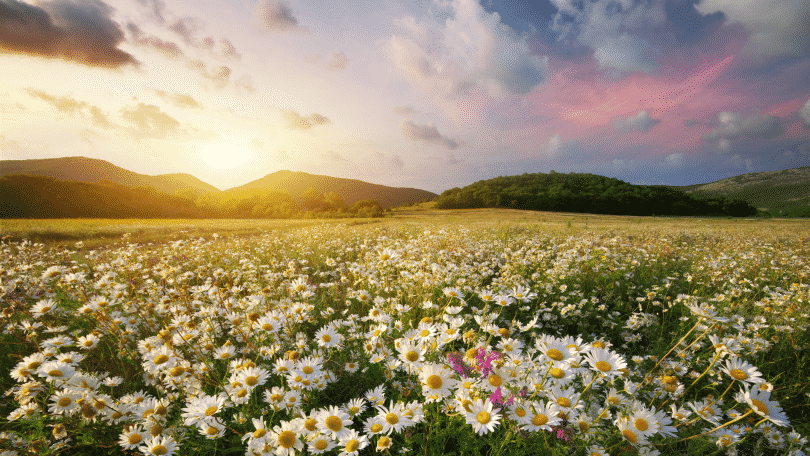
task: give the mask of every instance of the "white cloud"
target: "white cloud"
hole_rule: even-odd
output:
[[[731,150],[731,142],[729,139],[723,138],[719,140],[718,145],[718,150],[722,152],[727,152]]]
[[[739,113],[726,111],[721,111],[718,115],[719,126],[704,136],[704,139],[710,140],[722,138],[731,138],[739,136],[752,137],[767,139],[773,138],[782,135],[783,131],[780,118],[775,116],[754,114],[746,117]]]
[[[674,153],[669,155],[665,159],[666,163],[670,166],[676,168],[680,168],[683,166],[684,154],[682,153]]]
[[[341,51],[334,51],[330,56],[329,61],[327,65],[327,69],[332,70],[344,70],[350,61],[350,59]]]
[[[561,143],[560,134],[555,134],[550,137],[548,142],[546,145],[546,153],[551,157],[555,157],[560,150]]]
[[[704,0],[694,5],[698,12],[704,15],[722,12],[728,22],[742,24],[750,36],[744,50],[753,56],[757,55],[766,57],[777,56],[804,57],[810,55],[810,2],[803,0]]]
[[[810,129],[810,98],[797,112],[797,115],[800,117],[806,128]]]
[[[501,22],[498,13],[487,13],[476,0],[453,0],[445,4],[451,9],[451,17],[442,23],[433,17],[426,17],[423,21],[407,16],[396,21],[404,33],[391,36],[386,45],[388,55],[400,71],[412,82],[442,96],[452,96],[469,92],[473,87],[481,87],[496,95],[504,93],[525,94],[544,81],[548,62],[547,58],[532,55],[526,37],[518,35],[509,27]]]
[[[558,33],[560,41],[570,37],[594,50],[594,57],[602,69],[609,68],[625,72],[643,71],[652,72],[656,67],[654,57],[657,52],[646,39],[650,35],[663,33],[661,29],[666,23],[666,14],[663,0],[654,0],[639,2],[624,0],[618,2],[611,0],[584,1],[574,0],[552,0],[552,4],[558,9],[558,13],[553,17],[552,30]]]
[[[660,120],[650,118],[647,111],[641,111],[637,114],[627,118],[620,118],[614,119],[612,123],[615,129],[619,131],[639,131],[646,132],[656,125],[660,123]]]

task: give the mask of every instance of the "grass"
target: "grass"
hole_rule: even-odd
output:
[[[798,221],[628,217],[496,210],[437,211],[416,209],[395,211],[388,219],[311,221],[225,220],[87,220],[3,221],[4,253],[0,268],[4,330],[0,338],[0,387],[12,400],[0,405],[0,415],[10,418],[0,425],[0,448],[67,454],[123,454],[118,438],[131,425],[178,443],[179,454],[244,454],[256,428],[252,419],[262,417],[269,426],[296,426],[295,413],[310,417],[361,398],[366,409],[351,417],[351,427],[370,442],[359,454],[372,454],[384,437],[363,430],[378,414],[366,393],[384,385],[384,406],[405,407],[421,419],[390,435],[392,453],[445,454],[580,455],[595,449],[614,456],[655,449],[665,455],[726,453],[713,429],[741,431],[738,453],[786,454],[789,441],[810,433],[808,302],[810,298],[810,227]],[[493,375],[503,375],[503,396],[546,401],[571,420],[534,433],[505,415],[492,431],[479,436],[468,422],[468,413],[451,399],[428,402],[421,368],[409,370],[399,349],[425,327],[436,332],[424,347],[425,363],[451,366],[447,354],[478,349],[495,356],[520,343],[515,365],[495,360],[496,374],[481,374],[490,367],[470,357],[463,362],[476,369],[469,388],[457,383],[455,395],[485,401],[493,391]],[[734,400],[743,383],[722,370],[728,360],[708,338],[715,337],[763,376],[791,425],[760,432],[766,426],[745,402]],[[89,377],[122,379],[118,386],[64,385],[43,373],[28,373],[27,380],[11,377],[26,356],[47,351],[82,354],[75,368]],[[599,343],[627,363],[627,373],[600,377],[587,359],[555,364],[540,337],[580,337],[579,345]],[[624,416],[637,420],[645,410],[669,415],[678,437],[650,436],[650,443],[634,446],[614,421]],[[221,437],[207,438],[204,426],[183,423],[194,396],[224,394],[232,399],[213,416],[225,429]],[[323,388],[312,388],[276,371],[276,361],[311,357],[329,375]],[[87,401],[105,400],[111,407],[57,414],[49,412],[55,394],[72,388]],[[179,389],[166,369],[153,379],[143,376],[160,346],[169,347],[173,362],[187,367]],[[261,387],[250,388],[244,402],[235,394],[247,361],[270,374]],[[340,349],[319,346],[315,341],[323,328],[334,328],[343,342]],[[504,307],[482,298],[488,293],[530,298]],[[263,391],[297,398],[298,406],[275,405]],[[259,318],[270,314],[283,330],[262,331]],[[96,333],[101,340],[89,350],[78,346],[79,337]],[[58,309],[41,314],[37,305],[50,294]],[[671,418],[669,405],[692,412],[688,420]],[[560,397],[578,397],[583,409],[566,409]],[[716,424],[699,418],[698,410],[721,412]],[[548,375],[555,366],[572,375],[565,383]],[[216,354],[232,344],[237,356],[223,362]],[[69,347],[54,349],[54,337],[69,336]],[[68,444],[52,431],[61,424],[70,436]],[[164,404],[165,415],[139,404]],[[736,429],[731,413],[748,414]],[[785,445],[779,450],[766,441],[781,438]],[[111,418],[112,409],[130,412],[125,417]],[[64,268],[46,280],[51,265]],[[193,344],[184,344],[181,334],[193,334]],[[680,393],[666,393],[667,378]],[[379,340],[369,334],[387,324]],[[456,337],[438,343],[453,327]],[[305,432],[294,431],[305,450]],[[444,381],[465,380],[456,372]],[[21,245],[23,238],[43,245]],[[86,274],[83,282],[69,272]]]

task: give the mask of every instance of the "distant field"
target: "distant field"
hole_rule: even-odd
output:
[[[421,207],[395,210],[391,216],[380,219],[317,219],[311,220],[237,219],[8,219],[0,221],[0,237],[9,236],[13,242],[25,239],[50,245],[74,243],[81,240],[88,247],[100,246],[121,241],[124,234],[129,233],[128,242],[144,243],[169,241],[181,237],[195,236],[208,237],[215,233],[221,236],[259,235],[265,232],[299,227],[324,225],[351,226],[397,222],[404,222],[408,224],[443,223],[486,225],[539,225],[554,229],[590,230],[619,229],[636,226],[684,229],[747,227],[775,232],[794,233],[798,230],[810,234],[810,226],[803,219],[742,219],[675,217],[650,217],[579,214],[496,209],[436,210],[428,204]]]

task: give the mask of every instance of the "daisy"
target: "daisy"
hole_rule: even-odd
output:
[[[421,367],[419,377],[422,384],[422,395],[426,398],[426,402],[433,402],[438,401],[450,395],[452,390],[456,387],[458,380],[451,378],[452,372],[450,369],[445,369],[443,365],[435,364],[426,364]]]
[[[47,381],[52,381],[50,382],[59,381],[64,382],[70,379],[75,373],[75,368],[69,364],[63,363],[56,361],[51,361],[43,363],[39,368],[37,372],[41,377],[45,377]]]
[[[347,425],[348,426],[352,425],[352,421],[347,413],[334,406],[330,406],[328,409],[320,411],[316,414],[318,422],[317,425],[319,430],[326,435],[330,435],[334,439],[338,439],[346,435],[348,431]]]
[[[630,443],[635,446],[644,446],[648,443],[645,437],[627,420],[619,420],[617,425],[621,433],[623,438]]]
[[[349,415],[353,417],[362,413],[367,409],[364,398],[354,398],[345,405],[344,409]]]
[[[565,342],[549,336],[546,341],[542,341],[539,338],[536,344],[536,348],[543,354],[548,361],[545,362],[552,362],[556,361],[561,362],[569,362],[574,356],[574,352],[569,348]]]
[[[375,415],[366,420],[364,424],[364,433],[370,435],[375,435],[383,433],[386,424],[385,419],[377,415]]]
[[[342,447],[340,453],[342,455],[357,455],[359,451],[369,445],[369,439],[364,435],[360,435],[354,430],[350,430],[345,436],[339,439],[339,443]]]
[[[315,335],[315,339],[320,347],[327,349],[332,348],[340,348],[342,345],[343,338],[334,328],[325,326],[318,331]]]
[[[401,341],[398,348],[399,354],[398,358],[410,367],[416,368],[417,365],[425,360],[426,349],[423,345],[410,341]]]
[[[184,425],[195,425],[197,422],[216,415],[226,404],[228,398],[224,395],[212,396],[204,395],[192,398],[187,407],[183,408],[183,412],[181,415],[184,419]]]
[[[365,397],[371,404],[375,406],[383,404],[385,399],[385,385],[383,384],[365,393]]]
[[[488,399],[482,402],[479,398],[470,405],[470,411],[465,414],[466,422],[471,425],[477,434],[481,435],[493,432],[500,422],[501,416],[502,415],[493,410],[493,405]]]
[[[624,419],[629,424],[628,429],[630,429],[638,436],[647,438],[657,433],[659,425],[654,415],[648,410],[642,407],[642,408],[633,411],[633,413],[628,417]]]
[[[280,426],[275,426],[267,439],[271,444],[276,447],[275,454],[279,456],[287,456],[296,454],[296,450],[301,451],[303,448],[303,443],[300,437],[301,430],[294,421],[282,421]]]
[[[627,368],[627,363],[621,356],[606,349],[598,348],[593,348],[585,357],[585,359],[590,365],[592,369],[604,376],[613,377],[617,375],[621,375],[621,371],[619,369]]]
[[[393,432],[399,433],[404,428],[413,425],[413,421],[404,414],[404,408],[401,402],[394,403],[393,401],[389,401],[389,407],[379,406],[378,409],[378,416],[385,420],[383,433],[390,435]]]
[[[225,432],[225,425],[218,420],[214,419],[208,418],[197,423],[198,429],[201,435],[207,437],[205,438],[210,440],[219,438],[223,436]]]
[[[376,453],[377,452],[385,451],[391,448],[393,442],[391,438],[387,436],[383,435],[382,437],[381,435],[377,441],[376,449]]]
[[[336,447],[337,443],[329,437],[320,434],[308,441],[308,451],[313,454],[321,454],[329,451]]]
[[[269,376],[269,372],[265,369],[261,367],[249,367],[241,370],[234,376],[233,380],[245,385],[249,388],[252,389],[258,386],[264,385]]]
[[[77,400],[81,398],[80,394],[66,390],[56,392],[51,398],[51,404],[49,407],[50,414],[64,414],[69,415],[78,408]]]
[[[44,315],[48,314],[57,309],[58,305],[56,301],[52,299],[39,300],[31,309],[31,312],[35,318],[39,318]]]
[[[750,364],[744,360],[736,356],[733,356],[726,360],[725,367],[719,368],[735,380],[749,384],[763,383],[762,374],[758,371],[757,367]]]
[[[129,427],[122,432],[119,439],[118,444],[127,450],[135,450],[150,437],[141,425],[137,425]]]
[[[178,445],[172,437],[156,436],[146,441],[144,445],[139,448],[140,451],[146,455],[165,456],[170,456],[174,455]]]
[[[770,392],[758,390],[749,391],[747,385],[741,393],[744,400],[755,413],[761,416],[779,426],[789,426],[788,419],[777,402],[770,400]]]
[[[557,405],[550,401],[546,403],[540,402],[531,402],[529,408],[530,412],[528,421],[526,422],[525,426],[528,431],[534,432],[542,430],[551,431],[551,426],[557,426],[561,421],[559,415],[561,411]]]
[[[232,344],[226,342],[226,344],[221,347],[217,348],[214,353],[214,358],[217,359],[227,360],[232,358],[235,354],[236,350]]]

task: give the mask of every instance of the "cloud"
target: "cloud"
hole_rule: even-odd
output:
[[[223,65],[218,66],[213,68],[209,71],[205,62],[199,59],[192,59],[187,62],[187,66],[199,72],[201,76],[213,82],[215,87],[218,89],[223,89],[228,83],[232,71],[230,67]]]
[[[177,34],[188,45],[196,47],[201,47],[200,41],[196,37],[197,33],[204,29],[204,24],[198,19],[191,17],[186,17],[177,20],[167,28]]]
[[[526,36],[518,35],[508,26],[502,23],[498,14],[486,12],[477,0],[454,0],[445,4],[451,8],[450,17],[445,20],[428,17],[420,23],[414,17],[405,17],[396,21],[404,33],[392,36],[385,45],[389,57],[400,71],[412,82],[440,95],[449,97],[466,94],[477,86],[497,95],[504,93],[525,94],[544,81],[547,70],[548,58],[533,55]]]
[[[651,73],[656,69],[655,55],[659,52],[651,43],[666,33],[661,29],[667,22],[664,0],[652,0],[640,2],[629,0],[614,1],[606,0],[581,1],[577,0],[550,0],[558,10],[553,19],[551,29],[558,34],[558,41],[566,42],[573,40],[592,49],[594,58],[601,69],[611,69],[629,73],[639,71]]]
[[[295,130],[308,130],[317,125],[322,125],[331,123],[331,121],[326,117],[320,114],[314,113],[308,117],[302,117],[297,112],[290,110],[282,110],[282,115],[288,123],[288,128]]]
[[[30,5],[14,0],[3,0],[0,4],[0,52],[17,53],[46,58],[59,58],[85,65],[112,68],[117,68],[127,65],[139,66],[139,62],[130,54],[117,48],[124,39],[124,34],[117,23],[111,19],[113,9],[99,0],[78,2],[56,2],[45,4],[41,7]]]
[[[177,43],[167,41],[155,36],[145,34],[138,24],[128,23],[127,28],[133,36],[134,42],[143,47],[150,48],[161,53],[166,57],[176,59],[182,57],[184,54]]]
[[[43,91],[29,88],[25,91],[30,95],[40,99],[55,107],[58,111],[66,113],[71,115],[81,111],[81,110],[89,105],[85,102],[79,101],[69,97],[61,97],[48,94]]]
[[[166,20],[166,9],[165,4],[163,0],[137,0],[139,3],[148,9],[151,15],[157,22],[163,24]]]
[[[222,49],[221,53],[224,56],[238,61],[241,60],[241,55],[236,49],[233,45],[231,41],[226,38],[220,38],[220,46]]]
[[[703,0],[693,6],[699,13],[706,15],[722,12],[728,23],[741,23],[749,35],[743,51],[752,57],[772,57],[776,56],[799,57],[810,56],[810,2],[799,0]]]
[[[392,108],[392,112],[397,115],[404,116],[424,115],[426,116],[430,114],[418,110],[411,106],[397,106]]]
[[[298,28],[298,20],[293,15],[291,10],[284,1],[276,0],[262,0],[256,6],[254,13],[256,18],[263,29],[272,32],[282,32]]]
[[[341,51],[334,51],[330,56],[329,61],[327,65],[327,69],[332,70],[344,70],[350,61],[350,59]]]
[[[387,155],[377,151],[376,156],[381,166],[385,169],[397,171],[401,170],[404,166],[404,163],[400,155]]]
[[[553,134],[549,139],[546,145],[546,154],[552,157],[557,156],[560,151],[561,143],[560,134]]]
[[[670,166],[674,168],[681,168],[683,165],[684,153],[674,153],[669,155],[665,158],[665,162]]]
[[[718,114],[718,126],[713,130],[702,137],[706,140],[711,140],[723,138],[727,139],[740,136],[754,138],[770,139],[782,135],[783,130],[780,118],[775,116],[754,114],[746,117],[739,113],[723,111]]]
[[[154,89],[155,93],[165,100],[173,104],[178,107],[183,108],[190,108],[201,109],[202,107],[191,95],[178,93],[170,93],[165,91]]]
[[[332,151],[333,150],[329,150],[321,153],[321,157],[325,159],[325,160],[334,161],[341,161],[345,162],[349,160],[336,152]]]
[[[90,113],[92,121],[97,125],[103,128],[108,128],[112,126],[112,123],[108,119],[106,115],[101,111],[101,109],[95,106],[90,106]]]
[[[438,145],[445,147],[452,150],[457,148],[462,145],[462,142],[448,138],[442,135],[433,124],[421,125],[415,123],[409,119],[403,119],[400,124],[400,130],[405,137],[411,140],[416,140]]]
[[[171,133],[178,131],[180,124],[177,120],[154,105],[149,105],[139,102],[137,106],[124,108],[121,111],[121,117],[135,127],[139,133],[155,137],[164,137]]]
[[[800,117],[803,123],[806,128],[810,129],[810,98],[799,110],[795,113]]]
[[[647,111],[641,111],[637,114],[627,118],[617,118],[612,121],[614,128],[619,131],[638,131],[647,132],[653,127],[661,122],[660,120],[650,118]]]

